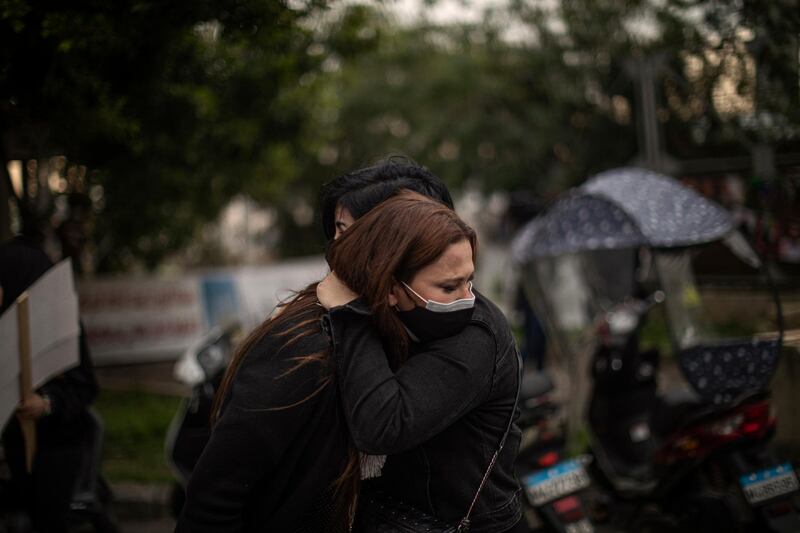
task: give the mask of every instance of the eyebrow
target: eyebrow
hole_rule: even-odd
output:
[[[474,271],[467,277],[461,277],[451,278],[444,280],[440,281],[441,284],[455,283],[459,283],[463,281],[470,281],[474,280]]]

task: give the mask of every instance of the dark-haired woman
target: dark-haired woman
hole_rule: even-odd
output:
[[[452,198],[445,184],[427,168],[414,162],[406,156],[396,155],[379,161],[372,165],[346,173],[325,184],[322,189],[321,198],[322,223],[324,235],[329,242],[338,237],[355,221],[381,203],[401,190],[412,191],[440,202],[450,208],[454,208]]]
[[[325,310],[318,302],[314,283],[284,305],[282,312],[253,331],[234,357],[219,392],[220,406],[213,433],[189,481],[186,504],[176,530],[182,532],[274,531],[279,532],[319,531],[324,532],[346,531],[350,526],[361,474],[359,454],[351,442],[337,390],[328,334],[323,329]],[[470,264],[475,241],[474,232],[447,207],[408,192],[392,198],[354,223],[344,236],[332,245],[332,253],[351,260],[337,263],[337,270],[348,279],[372,279],[371,288],[362,293],[367,305],[389,310],[390,292],[396,280],[428,271],[445,272],[446,252],[455,242],[470,249]],[[398,335],[397,323],[378,320],[375,327],[391,342],[408,340]],[[396,257],[417,257],[410,248],[417,247],[426,251],[425,259],[411,264],[393,263]],[[447,301],[458,300],[456,292]],[[375,317],[386,317],[380,310]]]
[[[523,530],[518,485],[512,472],[521,434],[514,424],[477,500],[476,492],[510,422],[518,386],[520,363],[510,330],[501,311],[471,287],[475,239],[454,239],[446,249],[429,249],[424,242],[441,231],[439,225],[409,208],[392,214],[394,223],[403,227],[417,223],[415,232],[386,243],[398,253],[384,258],[348,256],[348,249],[367,246],[370,241],[385,239],[379,227],[364,228],[357,234],[344,233],[329,252],[329,262],[334,273],[318,285],[317,293],[321,303],[331,310],[328,316],[345,414],[356,447],[366,453],[389,455],[380,477],[367,486],[370,491],[380,490],[446,522],[459,523],[471,509],[471,532],[501,532]],[[355,223],[353,229],[371,216],[367,215]],[[375,273],[393,272],[390,279]],[[438,260],[431,265],[430,257],[435,253]],[[362,522],[357,517],[355,532]]]

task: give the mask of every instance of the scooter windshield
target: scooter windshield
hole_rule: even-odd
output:
[[[554,356],[549,360],[548,365],[560,366],[562,371],[555,373],[556,387],[569,407],[568,419],[573,432],[578,429],[590,387],[588,370],[594,343],[594,325],[597,317],[618,302],[630,298],[635,286],[636,249],[598,250],[538,258],[535,262],[528,263],[522,273],[522,281],[528,299],[540,320],[546,325],[548,344]]]
[[[755,255],[747,256],[740,240],[734,238],[731,243],[719,243],[712,247],[654,252],[654,260],[665,295],[665,301],[671,339],[682,372],[695,391],[707,401],[719,404],[732,402],[740,395],[763,390],[777,368],[781,339],[781,327],[777,305],[769,286],[754,267],[760,266]]]

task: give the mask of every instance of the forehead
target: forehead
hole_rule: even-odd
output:
[[[334,218],[337,220],[348,221],[352,221],[354,220],[352,215],[348,209],[340,204],[337,204],[334,213]]]
[[[466,238],[456,243],[450,245],[437,260],[420,270],[415,277],[415,279],[428,280],[441,279],[464,278],[471,276],[474,271],[474,266],[472,258],[472,248],[470,243]]]

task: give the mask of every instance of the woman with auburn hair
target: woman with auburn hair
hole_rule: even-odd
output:
[[[186,503],[175,531],[192,533],[240,531],[332,532],[347,531],[351,524],[362,472],[362,460],[350,437],[335,378],[338,371],[331,355],[331,342],[324,328],[326,312],[316,297],[317,284],[312,284],[281,305],[283,309],[254,330],[234,355],[218,393],[213,433],[188,483]],[[363,301],[375,310],[375,327],[389,344],[408,347],[408,336],[399,319],[392,320],[395,280],[425,274],[434,278],[447,271],[453,259],[447,253],[455,243],[471,277],[475,233],[451,211],[438,203],[410,192],[391,198],[353,224],[331,247],[340,275],[364,282]],[[453,290],[449,302],[462,298],[464,290]],[[397,353],[397,365],[403,361],[402,348]],[[421,225],[421,220],[437,229]]]
[[[388,455],[380,476],[363,484],[360,508],[374,494],[383,493],[379,503],[386,503],[386,494],[450,524],[469,522],[471,532],[504,532],[528,530],[521,517],[520,489],[512,471],[521,435],[514,423],[521,365],[508,324],[500,311],[472,287],[476,239],[449,208],[413,193],[402,193],[357,220],[332,246],[328,258],[333,272],[317,286],[317,297],[330,312],[324,319],[331,334],[345,417],[355,446],[364,453]],[[353,531],[374,531],[374,518],[357,510]],[[394,253],[376,255],[358,252],[377,242]],[[378,219],[389,220],[396,231],[388,232]]]

